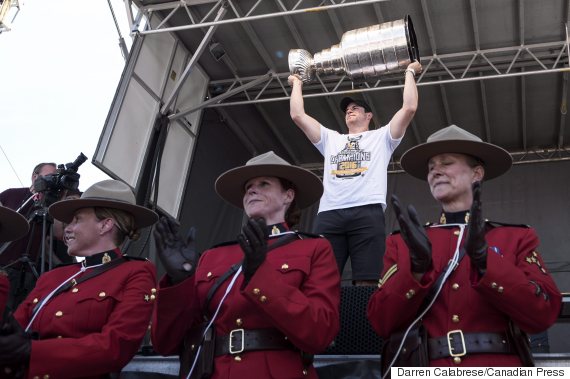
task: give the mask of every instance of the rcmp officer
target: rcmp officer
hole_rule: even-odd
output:
[[[340,278],[330,243],[326,239],[291,231],[295,209],[306,207],[317,201],[322,193],[322,184],[318,177],[306,170],[290,164],[271,151],[249,160],[246,164],[223,173],[216,181],[216,191],[224,200],[244,210],[249,218],[237,240],[211,249],[203,253],[196,266],[197,256],[191,242],[184,244],[177,236],[177,225],[164,219],[158,223],[155,235],[159,256],[168,273],[160,282],[151,335],[154,348],[162,355],[182,354],[183,338],[207,316],[213,323],[216,336],[214,351],[213,378],[317,378],[313,365],[303,358],[301,351],[312,354],[324,351],[339,331]],[[218,289],[209,297],[213,287],[220,283]],[[229,275],[231,265],[238,271]],[[181,375],[186,376],[183,363]]]
[[[429,365],[434,366],[515,366],[528,365],[528,351],[510,330],[522,329],[525,333],[537,333],[545,330],[555,322],[561,306],[560,293],[548,272],[537,249],[539,241],[535,231],[527,226],[502,224],[483,220],[480,182],[484,179],[492,179],[508,171],[513,160],[503,148],[487,143],[453,124],[432,134],[425,143],[412,148],[402,156],[401,163],[405,171],[416,178],[427,180],[432,196],[443,206],[439,224],[425,227],[421,226],[413,205],[404,210],[395,195],[392,200],[401,231],[390,236],[387,241],[387,251],[384,261],[385,270],[378,289],[368,303],[368,317],[375,331],[384,338],[406,329],[418,316],[418,312],[430,290],[453,256],[459,259],[458,266],[451,273],[431,307],[422,306],[427,310],[421,321],[428,334]]]
[[[29,231],[29,225],[26,219],[18,213],[6,207],[0,206],[0,243],[12,241],[16,240],[24,236]],[[6,272],[0,269],[0,321],[3,315],[9,294],[9,281]]]
[[[33,290],[18,308],[0,335],[0,370],[0,375],[23,373],[29,378],[106,378],[111,373],[119,371],[136,353],[147,330],[154,302],[156,277],[154,264],[146,260],[124,256],[118,248],[126,238],[136,239],[140,228],[154,224],[158,218],[156,213],[146,208],[136,205],[134,195],[126,184],[115,180],[106,180],[89,187],[80,199],[66,200],[54,203],[49,209],[50,215],[67,224],[64,230],[64,239],[70,255],[85,258],[83,262],[59,267],[42,275]]]

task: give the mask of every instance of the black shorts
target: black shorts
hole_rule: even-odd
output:
[[[338,267],[341,274],[350,255],[352,270],[352,280],[378,280],[382,269],[382,262],[385,250],[385,227],[384,212],[381,204],[371,204],[354,207],[320,212],[317,216],[315,232],[324,235],[330,242],[333,248]]]

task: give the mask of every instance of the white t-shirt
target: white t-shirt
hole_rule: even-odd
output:
[[[386,208],[387,176],[387,168],[392,154],[403,138],[393,139],[389,131],[389,124],[376,130],[367,131],[357,134],[341,134],[321,125],[320,141],[314,144],[324,157],[324,168],[323,177],[324,193],[320,201],[319,212],[335,209],[339,209],[371,204],[382,204],[384,209]]]

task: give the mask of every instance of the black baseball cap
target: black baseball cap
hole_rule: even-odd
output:
[[[359,106],[363,107],[365,110],[365,112],[372,112],[371,108],[365,101],[351,98],[350,97],[346,97],[341,100],[340,104],[340,108],[343,113],[346,113],[347,108],[350,103],[354,103]]]

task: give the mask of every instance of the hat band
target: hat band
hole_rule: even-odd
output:
[[[134,206],[138,206],[138,205],[128,201],[117,199],[108,198],[102,197],[85,197],[77,200],[99,200],[109,202],[116,202],[128,205]]]

